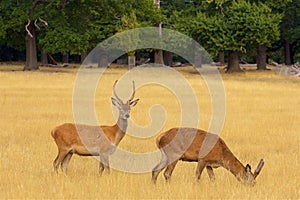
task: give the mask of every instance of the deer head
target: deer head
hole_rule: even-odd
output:
[[[256,182],[256,178],[260,172],[264,164],[264,163],[263,159],[261,159],[254,173],[251,172],[251,167],[248,163],[245,168],[245,173],[243,178],[242,176],[242,181],[244,184],[253,186]]]
[[[116,80],[113,86],[113,91],[115,98],[113,97],[111,98],[112,102],[112,104],[118,108],[119,112],[119,119],[127,120],[130,116],[130,111],[131,107],[135,106],[138,103],[139,99],[133,100],[135,95],[135,83],[133,80],[133,91],[131,97],[124,103],[118,96],[115,90],[115,87],[118,81],[119,80]]]

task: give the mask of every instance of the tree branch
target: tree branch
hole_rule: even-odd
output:
[[[28,27],[30,25],[31,21],[32,20],[28,19],[28,22],[26,26],[25,25],[25,30],[26,30],[28,35],[32,38],[33,38],[33,36],[29,30]]]
[[[44,20],[39,17],[40,18],[38,18],[40,22],[44,24],[44,26],[48,26],[48,23]]]
[[[32,17],[34,13],[35,9],[35,8],[39,2],[41,0],[35,0],[32,4],[31,11],[30,9],[29,17]]]
[[[35,19],[34,25],[36,25],[34,26],[40,30],[40,28],[37,24],[38,19]]]

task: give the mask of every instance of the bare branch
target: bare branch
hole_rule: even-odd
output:
[[[30,25],[31,21],[32,20],[28,19],[28,22],[26,26],[25,25],[25,30],[26,30],[28,35],[32,38],[33,38],[33,36],[29,30],[28,27]]]
[[[43,26],[48,26],[48,23],[44,20],[40,18],[39,17],[39,21],[43,23],[45,25]]]
[[[240,49],[243,53],[247,53],[246,47],[245,49],[242,45],[240,48]]]
[[[35,28],[36,26],[40,31],[40,28],[37,23],[38,23],[38,21],[42,23],[44,26],[48,26],[48,23],[44,20],[41,19],[41,18],[37,18],[39,19],[36,19],[34,23],[35,24]]]
[[[36,7],[39,2],[39,0],[35,0],[32,4],[32,5],[29,15],[31,17],[33,17],[35,10]]]
[[[35,28],[36,26],[40,31],[40,28],[37,24],[38,19],[36,19],[34,23],[35,24]]]

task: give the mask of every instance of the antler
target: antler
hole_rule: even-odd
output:
[[[264,161],[265,160],[261,159],[254,173],[254,178],[256,178],[260,172],[262,168],[264,165]]]
[[[132,80],[133,84],[133,92],[131,96],[128,101],[130,101],[128,102],[132,101],[135,95],[135,82],[133,81]]]
[[[122,101],[118,96],[115,90],[115,87],[118,81],[119,80],[116,80],[113,86],[113,91],[114,95],[119,102],[123,102]]]
[[[113,86],[113,91],[114,95],[119,102],[123,102],[122,101],[118,96],[115,90],[115,87],[118,81],[119,80],[116,80]],[[131,96],[128,100],[128,102],[132,101],[135,95],[135,82],[133,81],[132,80],[133,84],[133,91]]]

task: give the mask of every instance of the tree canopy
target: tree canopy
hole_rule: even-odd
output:
[[[219,52],[237,52],[240,56],[262,45],[264,51],[277,51],[281,48],[275,48],[276,45],[285,43],[289,45],[285,49],[289,50],[292,63],[299,53],[300,15],[298,11],[300,7],[300,0],[287,0],[283,1],[271,0],[264,1],[258,0],[236,0],[232,1],[224,0],[163,0],[159,10],[152,0],[82,0],[78,1],[68,0],[34,0],[30,1],[20,0],[6,0],[0,2],[0,47],[6,46],[18,50],[23,50],[27,49],[30,31],[34,33],[34,37],[38,51],[53,53],[60,53],[79,54],[90,51],[100,42],[118,32],[138,27],[154,26],[160,23],[165,27],[179,31],[198,41],[215,59]],[[43,22],[48,22],[46,26]]]

